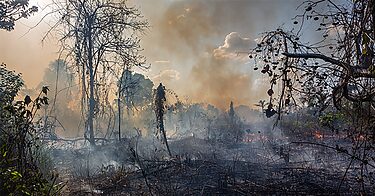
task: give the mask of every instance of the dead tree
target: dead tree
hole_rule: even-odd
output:
[[[230,125],[229,129],[231,129],[228,131],[232,132],[234,139],[236,143],[238,142],[239,138],[237,131],[238,131],[236,125],[237,121],[237,117],[235,113],[233,105],[233,101],[230,102],[230,107],[228,112],[229,118],[229,127]]]
[[[166,133],[164,127],[164,115],[166,111],[166,90],[164,86],[163,86],[161,82],[154,93],[154,109],[156,117],[157,132],[156,133],[157,137],[161,139],[162,143],[165,144],[168,152],[169,156],[172,156],[168,143]]]
[[[148,23],[142,19],[142,16],[136,8],[132,7],[128,7],[125,0],[90,0],[58,1],[54,1],[55,8],[54,12],[58,14],[59,19],[50,32],[55,29],[61,36],[61,44],[63,49],[74,64],[80,77],[80,82],[82,89],[82,110],[87,122],[85,122],[87,139],[91,145],[95,145],[94,130],[94,119],[99,109],[99,103],[107,100],[101,100],[109,96],[103,96],[98,93],[98,88],[107,89],[116,84],[114,75],[119,75],[122,67],[144,66],[144,57],[138,53],[141,49],[139,44],[140,40],[138,35],[148,27]]]
[[[270,77],[270,87],[267,92],[269,96],[268,115],[270,117],[275,114],[281,119],[282,114],[291,108],[295,109],[309,107],[315,109],[317,113],[326,123],[330,123],[336,118],[341,118],[344,123],[340,124],[341,129],[336,132],[345,132],[353,142],[353,152],[363,164],[360,164],[361,174],[369,167],[374,164],[375,140],[375,45],[375,0],[336,1],[326,0],[313,1],[307,0],[299,6],[301,13],[294,18],[292,22],[296,28],[290,31],[279,28],[273,31],[265,32],[258,42],[256,47],[251,51],[249,57],[255,60],[255,71],[260,67],[261,73]]]
[[[321,115],[328,108],[333,108],[345,114],[354,121],[363,122],[354,130],[350,130],[356,134],[367,135],[370,140],[375,138],[371,132],[374,128],[373,123],[375,119],[375,60],[374,56],[375,32],[375,0],[359,0],[341,4],[328,0],[315,1],[306,1],[299,6],[304,10],[294,19],[293,24],[297,26],[296,30],[288,31],[280,28],[269,32],[265,32],[255,48],[251,51],[249,57],[255,60],[255,71],[259,66],[262,74],[268,75],[270,79],[270,87],[267,92],[269,96],[268,117],[278,114],[278,120],[285,111],[292,107],[300,107],[309,106],[317,109]],[[315,37],[314,43],[310,40],[302,41],[307,38],[302,36],[302,32],[310,31]],[[310,29],[311,25],[317,27],[315,31]],[[280,92],[277,96],[275,92]]]
[[[260,67],[261,73],[270,76],[270,88],[267,92],[270,97],[269,105],[271,109],[275,108],[279,117],[286,107],[305,103],[319,107],[323,111],[332,103],[337,109],[344,109],[345,103],[368,103],[372,111],[375,107],[375,102],[373,98],[375,94],[374,88],[375,68],[374,62],[375,16],[375,0],[359,0],[341,5],[328,0],[315,1],[306,1],[299,7],[304,9],[302,14],[296,16],[293,23],[298,26],[297,30],[288,31],[280,28],[269,32],[265,32],[255,48],[250,53],[249,57],[255,60],[255,71]],[[312,43],[311,40],[302,41],[302,35],[303,31],[313,31],[314,35],[322,37]],[[279,98],[275,100],[277,84],[281,84]],[[310,29],[313,25],[317,26],[316,31]],[[302,96],[302,101],[297,100],[297,95]]]

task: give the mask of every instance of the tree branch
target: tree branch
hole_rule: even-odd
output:
[[[355,78],[363,77],[368,78],[375,78],[375,74],[371,72],[367,69],[366,68],[354,67],[346,63],[327,56],[321,54],[309,53],[281,53],[287,57],[294,58],[309,58],[320,59],[324,61],[341,67],[347,71],[348,71],[348,74]]]

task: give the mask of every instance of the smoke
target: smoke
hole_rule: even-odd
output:
[[[50,62],[58,58],[59,52],[58,54],[59,48],[56,44],[55,40],[51,39],[46,39],[44,43],[42,43],[42,38],[51,27],[49,23],[52,19],[48,17],[41,22],[40,21],[50,10],[45,8],[47,4],[51,3],[50,0],[40,1],[34,0],[30,0],[30,6],[38,6],[39,11],[26,19],[21,19],[16,22],[15,29],[10,32],[0,29],[0,62],[6,63],[10,69],[14,70],[18,73],[22,73],[22,76],[25,81],[26,86],[33,88],[37,86],[42,80],[44,69],[47,68]]]
[[[198,61],[193,67],[190,74],[190,81],[194,81],[195,87],[191,92],[192,100],[198,100],[210,103],[222,109],[226,108],[230,101],[233,101],[237,104],[251,105],[264,97],[263,96],[262,92],[267,83],[258,84],[257,77],[253,76],[250,71],[246,52],[244,53],[241,51],[248,51],[251,46],[256,43],[251,39],[242,37],[236,32],[232,32],[226,36],[223,44],[205,56],[201,56]]]
[[[163,81],[167,81],[170,82],[168,81],[179,80],[180,78],[180,74],[179,72],[175,70],[168,69],[166,70],[161,71],[158,75],[156,75],[151,79],[153,80],[155,84],[157,84]]]
[[[250,66],[246,70],[243,66],[240,71],[237,65],[244,63],[233,60],[228,60],[229,56],[219,61],[219,56],[226,55],[236,57],[234,50],[245,53],[248,49],[246,45],[230,48],[223,42],[224,38],[232,32],[238,32],[238,34],[248,38],[248,42],[255,39],[263,31],[274,29],[296,15],[291,10],[298,6],[301,0],[287,0],[283,1],[271,0],[238,0],[234,1],[216,0],[133,0],[128,3],[139,8],[151,24],[150,29],[142,39],[141,45],[145,49],[144,54],[153,66],[149,74],[150,79],[166,70],[174,70],[179,73],[178,80],[172,79],[168,73],[165,79],[159,77],[155,78],[166,84],[168,88],[174,89],[181,96],[191,96],[196,90],[199,94],[202,86],[208,80],[197,76],[209,74],[205,73],[197,74],[197,67],[202,67],[204,71],[212,71],[215,63],[219,67],[228,68],[217,76],[212,77],[228,81],[237,77],[240,83],[253,81]],[[47,67],[49,62],[58,58],[58,48],[56,38],[52,38],[42,46],[40,39],[49,28],[48,22],[53,19],[48,19],[28,33],[28,26],[33,26],[45,13],[41,11],[29,19],[20,21],[15,31],[11,32],[0,32],[0,59],[8,64],[11,68],[15,68],[17,72],[22,72],[28,86],[34,87],[42,80],[43,70]],[[243,93],[233,93],[233,95],[243,96],[237,98],[236,102],[246,104],[250,102],[257,102],[257,100],[245,102],[250,96]],[[254,89],[254,84],[239,85],[245,93],[249,88]],[[218,90],[212,90],[210,97],[221,97]],[[233,87],[233,85],[221,85],[224,86]],[[219,101],[213,100],[217,105]],[[229,74],[223,72],[234,72]],[[193,96],[197,102],[196,96]]]
[[[161,18],[157,21],[155,21],[159,40],[163,50],[171,51],[180,58],[190,58],[200,54],[204,51],[212,46],[212,39],[220,36],[221,32],[220,26],[224,26],[221,21],[218,21],[215,16],[217,11],[217,7],[219,7],[220,2],[204,1],[176,1],[171,3],[167,10],[161,14]]]
[[[293,16],[288,10],[297,6],[295,1],[285,2],[267,0],[263,1],[249,0],[224,1],[212,0],[182,0],[176,1],[158,0],[152,5],[146,4],[146,0],[141,0],[139,4],[143,12],[150,21],[151,27],[149,33],[144,37],[143,44],[145,51],[145,56],[154,63],[150,75],[163,77],[151,77],[164,84],[181,96],[187,96],[194,102],[203,102],[210,103],[223,109],[228,105],[231,100],[238,104],[251,105],[266,97],[264,90],[267,83],[260,83],[259,76],[253,73],[246,54],[253,45],[260,32],[273,29]],[[167,70],[174,70],[174,73],[178,73],[178,81],[171,71],[165,72]],[[161,64],[160,58],[167,63]]]
[[[81,126],[80,125],[82,119],[80,109],[80,100],[79,87],[76,82],[74,75],[68,67],[65,61],[61,60],[57,60],[50,63],[48,68],[45,69],[43,79],[36,89],[37,93],[44,86],[49,86],[50,91],[48,93],[48,97],[50,101],[50,104],[46,112],[48,115],[52,115],[49,120],[55,123],[57,125],[54,129],[58,135],[66,137],[76,137],[82,135],[82,131],[80,131]]]

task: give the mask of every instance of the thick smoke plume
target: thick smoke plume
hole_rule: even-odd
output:
[[[247,104],[251,104],[252,99],[256,97],[251,97],[251,87],[253,80],[247,72],[246,74],[246,66],[243,59],[244,54],[240,54],[241,50],[247,50],[251,44],[251,40],[247,38],[241,38],[238,33],[232,32],[226,38],[224,44],[216,49],[210,54],[206,56],[201,56],[198,62],[193,66],[190,77],[191,77],[191,81],[195,81],[196,86],[191,96],[195,100],[202,100],[206,102],[211,103],[220,108],[225,108],[233,99],[236,103]]]
[[[215,56],[223,49],[225,37],[233,32],[238,32],[238,35],[254,40],[263,31],[272,29],[288,20],[295,15],[290,10],[295,8],[296,0],[279,1],[275,0],[238,0],[234,1],[214,0],[134,0],[128,2],[140,9],[145,16],[150,22],[151,28],[142,39],[142,46],[145,50],[145,55],[152,66],[149,77],[165,83],[167,87],[173,89],[182,97],[187,96],[196,101],[202,101],[193,94],[200,94],[203,85],[207,79],[198,77],[196,73],[202,65],[202,71],[210,71],[218,69],[212,69],[214,64],[227,67],[226,74],[211,78],[219,78],[226,82],[236,78],[241,81],[250,81],[249,87],[254,89],[254,77],[249,65],[243,66],[244,62],[230,61],[221,62]],[[58,58],[56,53],[59,49],[55,43],[57,38],[52,37],[42,46],[41,42],[42,36],[50,27],[46,24],[54,20],[49,18],[43,23],[28,33],[28,26],[33,26],[46,13],[40,12],[36,16],[22,22],[23,24],[12,33],[0,32],[0,58],[10,66],[16,66],[16,71],[22,73],[27,85],[33,89],[42,79],[43,71],[51,61]],[[242,97],[232,98],[236,103],[245,104],[257,102],[259,100],[248,100],[249,96],[241,93]],[[209,98],[221,97],[220,91],[210,90]],[[241,52],[248,51],[248,46],[237,48]],[[173,73],[172,77],[161,78],[156,75],[169,75]],[[224,86],[234,87],[232,85],[220,83]],[[246,92],[248,87],[240,90]],[[210,73],[201,73],[200,75],[207,75]],[[12,54],[8,51],[18,51]],[[233,92],[233,96],[240,94]],[[219,101],[213,100],[217,105]],[[207,103],[212,100],[207,98]],[[169,70],[167,73],[162,71]]]
[[[241,104],[252,105],[264,97],[263,90],[267,84],[260,83],[261,79],[253,73],[246,54],[253,45],[255,40],[266,26],[272,27],[276,22],[273,17],[280,15],[280,19],[286,17],[288,6],[285,2],[271,1],[240,0],[236,1],[194,0],[184,0],[174,1],[158,0],[159,9],[142,2],[141,8],[149,19],[152,26],[149,33],[144,40],[145,53],[149,60],[154,63],[151,74],[169,88],[174,89],[180,96],[187,96],[194,102],[204,102],[211,103],[218,107],[223,108],[232,100],[236,103]],[[166,69],[170,73],[177,73],[178,77],[168,77],[164,79],[157,77]],[[160,61],[167,62],[160,66]]]

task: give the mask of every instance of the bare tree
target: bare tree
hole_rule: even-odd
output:
[[[77,71],[80,75],[80,79],[82,88],[82,108],[87,120],[85,138],[93,145],[95,145],[94,130],[94,120],[95,116],[98,111],[98,103],[103,102],[108,96],[99,95],[102,90],[108,90],[112,85],[116,85],[118,81],[113,81],[116,75],[120,75],[121,67],[132,67],[137,66],[142,67],[144,63],[144,57],[139,54],[141,49],[139,44],[140,40],[139,35],[148,27],[148,23],[142,17],[139,11],[133,7],[128,7],[125,0],[72,0],[70,1],[55,1],[56,11],[59,15],[59,19],[54,27],[60,33],[63,49],[76,66]]]
[[[164,115],[166,111],[166,90],[164,86],[160,83],[154,93],[154,108],[156,116],[157,129],[157,133],[156,134],[166,146],[169,156],[172,156],[168,143],[165,129],[164,128]]]
[[[118,82],[117,96],[118,122],[118,138],[120,142],[121,140],[121,121],[122,117],[121,116],[122,107],[121,101],[124,94],[127,95],[128,95],[128,91],[129,87],[128,82],[130,79],[131,74],[128,68],[125,68],[124,72],[122,73],[120,78]],[[126,105],[128,105],[128,96],[126,96]],[[124,84],[125,82],[125,86]]]
[[[374,56],[375,46],[375,0],[336,1],[326,0],[318,1],[306,1],[298,7],[303,11],[295,17],[293,22],[295,26],[294,30],[288,31],[281,29],[264,33],[254,50],[251,51],[249,57],[255,60],[255,71],[260,67],[261,73],[268,75],[270,79],[270,88],[267,92],[270,98],[266,114],[277,114],[279,119],[289,108],[297,106],[302,107],[313,106],[326,124],[336,118],[345,118],[345,125],[340,131],[345,132],[354,143],[351,153],[336,145],[336,150],[341,153],[351,154],[352,160],[349,165],[355,160],[360,162],[361,174],[367,166],[374,167],[375,137],[374,131],[375,127],[375,60]],[[340,115],[334,115],[333,111]]]
[[[250,55],[257,62],[255,67],[261,66],[261,73],[269,75],[271,86],[267,93],[270,97],[269,109],[277,108],[277,114],[281,114],[285,108],[291,105],[296,105],[308,102],[320,107],[321,111],[327,108],[331,102],[337,109],[344,109],[345,103],[368,103],[373,111],[375,104],[373,98],[375,94],[374,83],[375,74],[374,59],[375,15],[375,0],[360,0],[338,4],[328,0],[320,1],[306,1],[300,7],[304,8],[303,13],[295,18],[294,24],[298,26],[297,30],[285,31],[280,28],[274,31],[266,32]],[[311,30],[314,26],[321,39],[316,38],[317,34],[312,35],[313,39],[305,42],[301,41],[305,37],[302,32]],[[295,95],[299,95],[305,99],[297,100]],[[280,93],[278,98],[274,93],[277,89]],[[276,89],[277,84],[280,84],[280,88]]]

